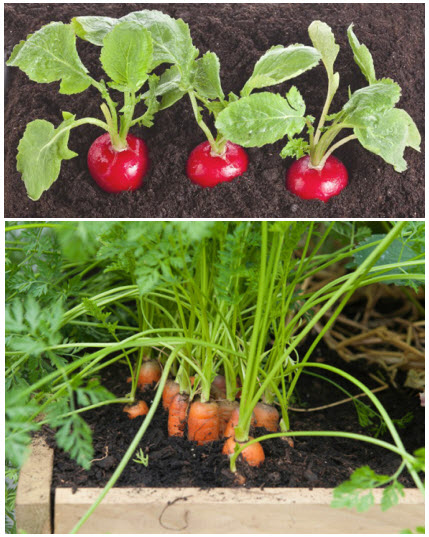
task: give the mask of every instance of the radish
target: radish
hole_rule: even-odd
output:
[[[101,188],[106,191],[112,193],[123,191],[132,191],[140,188],[143,182],[143,178],[149,167],[149,162],[148,151],[145,142],[139,138],[132,135],[128,134],[126,139],[127,143],[127,147],[121,150],[117,150],[113,147],[110,135],[106,133],[96,139],[91,146],[87,156],[88,167],[92,177]]]
[[[320,169],[311,165],[310,158],[308,155],[294,162],[289,169],[286,176],[286,186],[289,191],[303,199],[318,199],[326,203],[332,197],[338,195],[348,183],[348,174],[344,165],[335,157],[331,155],[326,161],[324,166]]]
[[[100,106],[105,121],[92,117],[78,118],[68,112],[63,112],[63,121],[56,127],[48,121],[37,119],[28,124],[18,147],[17,168],[21,173],[29,197],[37,201],[59,176],[62,160],[69,160],[77,155],[67,147],[71,129],[87,124],[94,125],[104,130],[105,134],[96,139],[89,149],[87,161],[90,174],[99,186],[107,192],[134,191],[142,185],[143,178],[149,167],[148,151],[144,142],[130,133],[130,129],[136,126],[152,126],[154,115],[161,109],[155,92],[161,77],[150,73],[154,67],[166,62],[167,58],[156,52],[150,32],[138,21],[117,21],[113,27],[107,25],[101,43],[100,63],[110,81],[94,79],[80,60],[76,46],[75,25],[54,22],[46,25],[15,47],[7,64],[18,67],[26,73],[31,80],[42,83],[60,81],[60,94],[79,94],[91,86],[99,91],[104,102]],[[109,87],[123,94],[123,106],[115,102],[109,92]],[[133,117],[137,104],[146,106],[146,111],[138,117]],[[147,81],[148,89],[143,95],[140,91]]]
[[[219,155],[212,150],[210,142],[206,141],[197,146],[191,153],[187,163],[187,174],[191,181],[203,187],[213,187],[220,183],[230,181],[246,172],[248,165],[248,158],[247,154],[243,148],[230,142],[226,143],[223,153]]]
[[[247,82],[239,99],[232,100],[218,114],[215,125],[223,137],[244,147],[259,147],[274,143],[286,136],[289,140],[279,155],[283,158],[290,157],[297,159],[286,173],[286,188],[302,199],[318,199],[324,202],[339,194],[348,184],[348,173],[344,165],[331,154],[348,142],[356,140],[366,149],[381,157],[399,173],[407,169],[404,152],[407,147],[420,151],[421,136],[413,120],[405,110],[395,108],[401,93],[399,85],[389,78],[377,78],[372,57],[367,47],[358,41],[350,24],[347,33],[355,60],[369,85],[353,92],[349,88],[349,99],[339,111],[330,114],[331,103],[339,87],[340,77],[333,67],[340,48],[331,29],[325,22],[313,21],[307,29],[314,48],[293,44],[294,56],[289,56],[277,46],[270,49],[265,56],[268,61],[265,66],[259,62],[255,67],[254,78]],[[313,64],[309,61],[307,69],[321,60],[326,70],[328,81],[328,91],[319,121],[315,124],[315,117],[306,114],[306,103],[297,88],[293,85],[284,97],[279,93],[263,92],[251,94],[253,87],[261,87],[266,81],[277,82],[280,73],[296,76],[302,72],[302,58],[310,59],[313,53]],[[296,61],[296,47],[300,47],[300,62]],[[352,133],[338,138],[346,129],[351,129]],[[303,130],[307,129],[307,137],[297,137]]]

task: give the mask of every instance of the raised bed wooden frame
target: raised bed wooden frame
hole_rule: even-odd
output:
[[[217,489],[203,490],[195,488],[113,488],[102,503],[81,529],[82,534],[175,534],[367,534],[397,534],[403,529],[423,525],[425,511],[423,498],[418,490],[407,489],[399,505],[383,513],[378,504],[363,515],[352,510],[330,508],[332,489],[281,488],[259,489]],[[33,442],[31,455],[21,471],[17,493],[16,511],[18,531],[34,534],[52,533],[64,534],[69,532],[97,497],[101,490],[94,488],[83,488],[73,493],[70,488],[58,488],[51,495],[51,485],[53,466],[53,450],[46,445],[41,438]],[[376,501],[380,501],[380,491],[375,491]]]

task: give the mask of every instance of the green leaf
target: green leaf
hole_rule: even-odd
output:
[[[82,92],[91,85],[91,79],[87,74],[87,70],[79,58],[76,48],[76,37],[71,26],[57,21],[43,27],[35,33],[28,36],[26,41],[22,41],[15,47],[6,65],[19,67],[32,80],[39,83],[49,83],[61,80],[59,93],[68,94],[74,94]]]
[[[32,400],[22,394],[20,390],[6,391],[5,392],[5,456],[14,466],[21,467],[25,460],[29,452],[29,447],[31,440],[31,432],[38,430],[41,426],[31,420],[32,415],[37,413],[38,407]]]
[[[241,95],[248,96],[255,88],[262,88],[278,84],[295,77],[312,68],[318,64],[321,56],[319,52],[312,47],[296,44],[285,48],[281,45],[274,46],[265,53],[258,61],[255,65],[254,70],[252,75],[243,88]]]
[[[415,451],[414,450],[414,455],[417,460],[415,465],[414,466],[415,470],[417,471],[421,471],[425,472],[425,448],[420,448]]]
[[[178,64],[185,79],[188,75],[193,61],[198,55],[198,51],[193,45],[188,25],[181,19],[175,19],[157,10],[143,10],[137,12],[133,12],[119,19],[113,19],[106,17],[76,17],[73,21],[73,27],[80,37],[94,44],[101,46],[104,38],[114,25],[126,21],[132,21],[142,24],[151,34],[153,42],[153,58],[152,69],[163,63]]]
[[[182,19],[175,19],[166,14],[156,10],[141,10],[143,11],[131,13],[119,19],[120,21],[129,20],[136,21],[144,25],[150,32],[152,36],[154,49],[153,52],[153,68],[163,63],[171,63],[179,66],[184,80],[188,76],[194,59],[198,56],[199,51],[193,45],[189,27]]]
[[[91,465],[91,461],[94,453],[92,445],[92,433],[90,428],[84,420],[79,415],[74,414],[61,424],[56,433],[56,439],[58,446],[70,454],[71,457],[80,465],[85,469],[89,469]]]
[[[74,121],[75,116],[64,112],[64,120],[56,129],[52,123],[45,120],[34,120],[28,124],[18,146],[17,169],[21,174],[29,197],[35,201],[39,199],[44,191],[48,189],[57,180],[60,170],[62,160],[68,160],[78,155],[68,148],[70,128]]]
[[[309,153],[310,146],[308,142],[302,138],[291,138],[286,145],[282,150],[280,154],[281,158],[294,157],[292,158],[298,159]]]
[[[228,140],[246,147],[260,147],[266,144],[273,143],[282,138],[286,135],[292,137],[300,132],[305,125],[305,120],[302,116],[302,106],[297,110],[284,98],[277,94],[262,92],[245,97],[228,105],[219,115],[216,121],[216,127]]]
[[[147,109],[142,117],[138,123],[143,126],[150,127],[153,125],[153,120],[155,115],[160,109],[160,104],[157,99],[156,93],[156,89],[158,85],[160,78],[154,74],[149,77],[149,91],[147,95],[144,100]]]
[[[401,485],[398,481],[394,480],[390,485],[383,489],[383,493],[381,501],[381,510],[385,511],[394,506],[398,504],[400,496],[404,497],[403,485]]]
[[[117,24],[118,20],[110,17],[98,16],[84,16],[80,17],[76,17],[71,20],[71,25],[73,29],[78,37],[95,45],[102,46],[104,38],[113,28]]]
[[[354,508],[359,512],[366,512],[374,503],[374,497],[371,489],[380,486],[389,481],[389,476],[381,475],[377,475],[369,466],[364,466],[354,471],[349,480],[343,483],[334,489],[333,496],[332,507],[339,507]]]
[[[383,158],[386,162],[392,165],[397,172],[404,172],[407,168],[407,163],[403,157],[406,147],[410,146],[419,151],[420,143],[420,135],[414,123],[409,115],[403,110],[397,108],[388,111],[379,117],[373,122],[368,121],[366,127],[355,127],[354,132],[362,146],[373,153],[378,155]]]
[[[421,259],[422,255],[416,255],[411,246],[399,238],[394,240],[388,248],[380,257],[374,265],[374,267],[385,265],[400,264],[417,258]],[[369,245],[374,243],[374,246],[366,248],[355,253],[354,258],[353,266],[360,266],[375,248],[378,242],[385,237],[381,234],[375,234],[360,243],[359,246]],[[398,268],[393,268],[382,275],[401,275],[424,274],[424,264],[413,266],[401,266]],[[413,286],[423,284],[417,280],[401,279],[384,280],[384,284],[393,284],[403,286]],[[420,251],[423,255],[424,250]]]
[[[326,23],[319,21],[313,21],[310,25],[308,30],[310,38],[316,50],[320,52],[323,63],[327,72],[328,78],[330,82],[330,87],[329,94],[331,99],[338,89],[339,83],[339,73],[334,73],[334,64],[340,48],[335,41],[335,37],[330,27]]]
[[[220,64],[218,56],[214,53],[208,52],[195,62],[195,72],[193,82],[193,86],[199,95],[208,99],[215,99],[224,100],[224,94],[221,86],[220,75]]]
[[[353,24],[351,24],[347,31],[349,42],[353,52],[355,61],[358,66],[370,85],[376,83],[376,78],[372,55],[366,46],[362,44],[360,44],[353,31]]]
[[[344,105],[341,115],[341,123],[348,127],[354,128],[359,127],[365,128],[370,124],[377,122],[383,113],[393,108],[400,98],[401,91],[399,85],[389,79],[384,79],[370,86],[358,90],[352,94],[350,100]]]
[[[130,21],[117,24],[112,31],[108,33],[104,39],[100,57],[103,68],[113,82],[109,84],[113,88],[123,92],[128,90],[134,92],[138,91],[148,78],[148,73],[152,64],[153,49],[151,35],[143,26],[135,22]]]

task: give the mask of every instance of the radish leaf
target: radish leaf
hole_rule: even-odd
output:
[[[407,166],[406,162],[403,157],[404,151],[407,146],[413,147],[414,149],[419,150],[420,136],[414,123],[406,112],[400,109],[393,109],[388,111],[376,121],[372,123],[368,122],[367,127],[358,127],[353,130],[360,143],[368,150],[380,156],[388,163],[392,165],[397,172],[402,172],[406,170]]]
[[[195,72],[193,81],[193,85],[196,91],[203,97],[210,99],[215,99],[224,100],[224,93],[221,86],[220,75],[220,64],[218,56],[214,53],[208,52],[195,62]]]
[[[342,111],[344,115],[341,122],[346,126],[351,127],[365,127],[370,122],[377,118],[386,111],[393,108],[399,100],[401,91],[399,85],[389,79],[384,79],[370,86],[360,89],[353,93],[350,99],[344,106]]]
[[[52,22],[33,34],[29,35],[26,41],[21,41],[14,49],[7,63],[8,66],[16,66],[26,73],[31,80],[41,83],[48,83],[61,80],[59,93],[68,94],[74,94],[82,92],[90,86],[92,81],[78,55],[76,48],[76,38],[71,26],[58,22]]]
[[[358,66],[370,85],[376,83],[376,78],[374,66],[372,56],[368,49],[364,44],[360,44],[353,31],[353,24],[351,24],[347,31],[349,42],[353,52],[355,61]]]
[[[122,91],[128,91],[137,92],[148,78],[147,74],[151,66],[153,49],[151,35],[143,26],[134,22],[122,22],[114,27],[112,31],[107,34],[104,40],[100,58],[104,70],[113,81],[109,85],[115,89]]]
[[[17,164],[17,169],[21,174],[27,190],[28,196],[33,200],[38,200],[44,191],[48,189],[58,177],[62,160],[68,160],[78,155],[67,147],[69,138],[69,132],[75,116],[63,112],[64,121],[56,129],[52,123],[45,120],[34,120],[28,124],[18,147]]]
[[[334,72],[334,64],[340,49],[339,45],[336,44],[334,35],[330,27],[326,23],[319,21],[313,21],[308,29],[309,35],[314,47],[320,52],[323,63],[327,72],[328,78],[330,84],[328,97],[331,101],[338,88],[339,84],[339,74]]]
[[[255,65],[253,73],[249,80],[246,83],[241,93],[242,96],[248,96],[254,89],[261,88],[278,84],[295,77],[312,68],[318,64],[321,56],[319,52],[312,47],[296,44],[285,48],[282,45],[274,46],[267,51],[258,61]]]
[[[219,115],[216,121],[216,128],[231,141],[246,147],[260,147],[269,143],[273,143],[287,135],[290,137],[301,132],[305,124],[302,105],[298,100],[295,92],[292,93],[292,103],[278,94],[263,92],[244,97],[237,101],[230,104]],[[293,105],[297,105],[298,109],[294,109]]]
[[[86,41],[98,46],[102,46],[104,38],[113,28],[117,24],[118,20],[113,18],[101,16],[84,16],[80,17],[76,17],[71,20],[71,24],[77,36]]]

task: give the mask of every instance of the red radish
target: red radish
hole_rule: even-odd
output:
[[[88,153],[88,167],[91,175],[98,185],[104,190],[111,193],[115,193],[123,191],[132,191],[138,189],[143,184],[143,178],[149,167],[149,160],[147,147],[144,141],[130,134],[127,135],[127,148],[120,151],[115,150],[112,145],[110,135],[106,133],[95,140],[91,146]]]
[[[212,152],[210,143],[206,141],[197,146],[191,153],[187,163],[187,174],[191,181],[203,187],[213,187],[220,183],[230,181],[246,172],[248,165],[248,158],[247,154],[243,148],[230,142],[226,142],[224,154],[220,155]]]
[[[286,179],[286,186],[289,191],[303,199],[318,199],[326,203],[332,197],[338,195],[346,186],[348,182],[348,174],[344,165],[335,157],[331,155],[327,159],[325,164],[321,170],[310,166],[310,156],[305,156],[294,162],[287,172]]]

